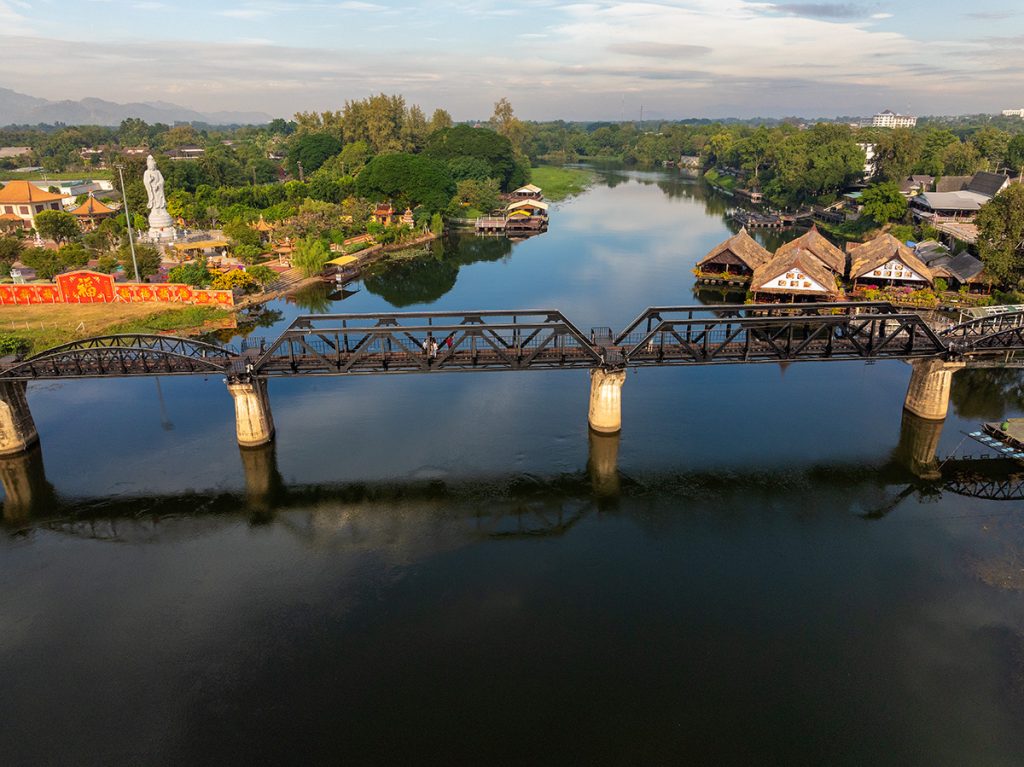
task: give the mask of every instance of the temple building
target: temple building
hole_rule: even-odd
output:
[[[755,301],[780,302],[831,301],[837,299],[839,292],[836,276],[822,261],[816,253],[804,248],[796,247],[778,251],[772,259],[755,270],[751,279],[750,289]]]
[[[262,244],[270,241],[273,232],[275,228],[272,224],[266,222],[264,216],[261,214],[257,222],[250,225],[252,229],[259,233]]]
[[[63,210],[62,202],[68,195],[52,193],[41,189],[28,181],[19,180],[8,182],[0,192],[0,219],[12,221],[20,220],[25,229],[35,228],[35,216],[46,210]]]
[[[383,204],[378,204],[372,214],[372,220],[377,223],[384,226],[390,226],[392,219],[395,214],[395,210],[390,203],[385,203]]]
[[[857,282],[869,282],[876,285],[905,285],[918,288],[933,284],[932,272],[918,256],[902,242],[887,232],[868,242],[851,248],[849,254],[851,260],[850,277],[856,288]]]
[[[846,272],[846,254],[836,246],[829,241],[818,231],[817,227],[812,225],[811,229],[800,237],[780,247],[776,252],[776,256],[786,255],[797,250],[804,250],[811,254],[836,276],[843,277]]]
[[[769,262],[772,258],[772,254],[755,241],[743,227],[739,233],[720,244],[706,255],[696,266],[698,277],[709,275],[721,275],[725,278],[732,277],[750,278],[758,267]]]
[[[96,227],[101,220],[117,215],[117,211],[98,200],[97,201],[91,193],[86,201],[81,205],[69,211],[70,213],[78,218],[79,224],[83,231],[90,231]]]

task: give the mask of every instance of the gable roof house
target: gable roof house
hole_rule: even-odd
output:
[[[758,267],[772,260],[772,254],[755,241],[743,227],[737,234],[718,245],[696,264],[697,273],[719,274],[743,277],[750,277]]]
[[[851,261],[850,278],[855,284],[859,281],[868,281],[878,284],[932,285],[933,281],[932,273],[928,266],[905,244],[887,232],[868,242],[851,248],[849,253]]]
[[[828,269],[836,275],[842,277],[846,272],[846,254],[821,234],[814,224],[809,231],[800,237],[782,246],[776,250],[775,256],[785,255],[800,249],[807,251],[821,262]]]
[[[750,288],[756,302],[762,296],[797,302],[809,300],[814,301],[832,301],[839,295],[835,274],[823,263],[817,255],[804,248],[796,247],[783,252],[781,248],[770,261],[758,267],[753,273]]]

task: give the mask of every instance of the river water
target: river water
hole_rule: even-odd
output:
[[[901,415],[910,366],[881,362],[732,366],[632,371],[624,388],[622,437],[587,435],[588,378],[582,371],[271,381],[270,393],[278,434],[274,447],[244,453],[235,445],[232,403],[220,378],[35,383],[28,389],[42,450],[0,466],[22,497],[5,503],[0,552],[0,747],[4,764],[167,764],[228,762],[473,763],[1024,764],[1024,503],[964,496],[947,480],[931,480],[915,454],[964,455],[963,430],[1024,411],[1024,381],[1015,371],[957,373],[950,419],[940,428]],[[581,327],[623,327],[646,306],[694,304],[692,265],[728,234],[724,200],[672,172],[604,170],[590,192],[554,207],[549,233],[515,245],[499,239],[453,238],[419,258],[383,264],[342,302],[315,291],[274,305],[276,323],[255,332],[272,338],[293,316],[311,310],[558,308]]]

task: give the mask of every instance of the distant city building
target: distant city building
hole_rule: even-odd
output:
[[[858,143],[859,148],[865,153],[864,176],[869,179],[875,176],[877,172],[876,145],[872,143]]]
[[[1024,109],[1009,109],[1001,111],[1002,116],[1007,117],[1013,117],[1024,118]]]
[[[918,118],[914,116],[902,115],[896,113],[890,110],[886,110],[873,116],[872,127],[897,128],[911,128],[916,126]]]

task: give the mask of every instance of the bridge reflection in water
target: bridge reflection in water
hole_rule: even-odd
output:
[[[245,480],[245,493],[184,494],[142,498],[131,496],[97,499],[61,498],[46,477],[40,446],[14,456],[0,457],[0,480],[4,488],[3,521],[10,531],[44,527],[104,538],[118,538],[113,520],[140,520],[139,507],[147,509],[141,517],[155,521],[166,515],[214,516],[248,514],[255,525],[274,519],[277,512],[301,508],[318,510],[403,507],[409,503],[435,505],[439,513],[462,507],[473,519],[474,535],[490,537],[562,535],[589,512],[616,509],[620,500],[653,492],[691,498],[698,488],[701,498],[707,489],[721,488],[723,492],[765,487],[764,474],[739,475],[713,472],[662,472],[637,479],[622,475],[617,464],[621,435],[589,432],[589,455],[585,471],[548,478],[515,476],[446,481],[441,480],[333,485],[286,485],[278,470],[275,444],[239,449]],[[931,497],[946,493],[989,500],[1024,500],[1024,466],[1004,459],[941,459],[937,452],[943,424],[904,412],[898,442],[889,460],[879,465],[862,464],[813,466],[805,469],[807,475],[827,474],[830,488],[870,488],[890,494],[890,500],[862,515],[867,519],[881,518],[913,494]],[[485,504],[480,502],[480,486],[492,489]],[[778,491],[789,492],[788,480],[781,480]],[[891,489],[906,486],[900,493]]]

